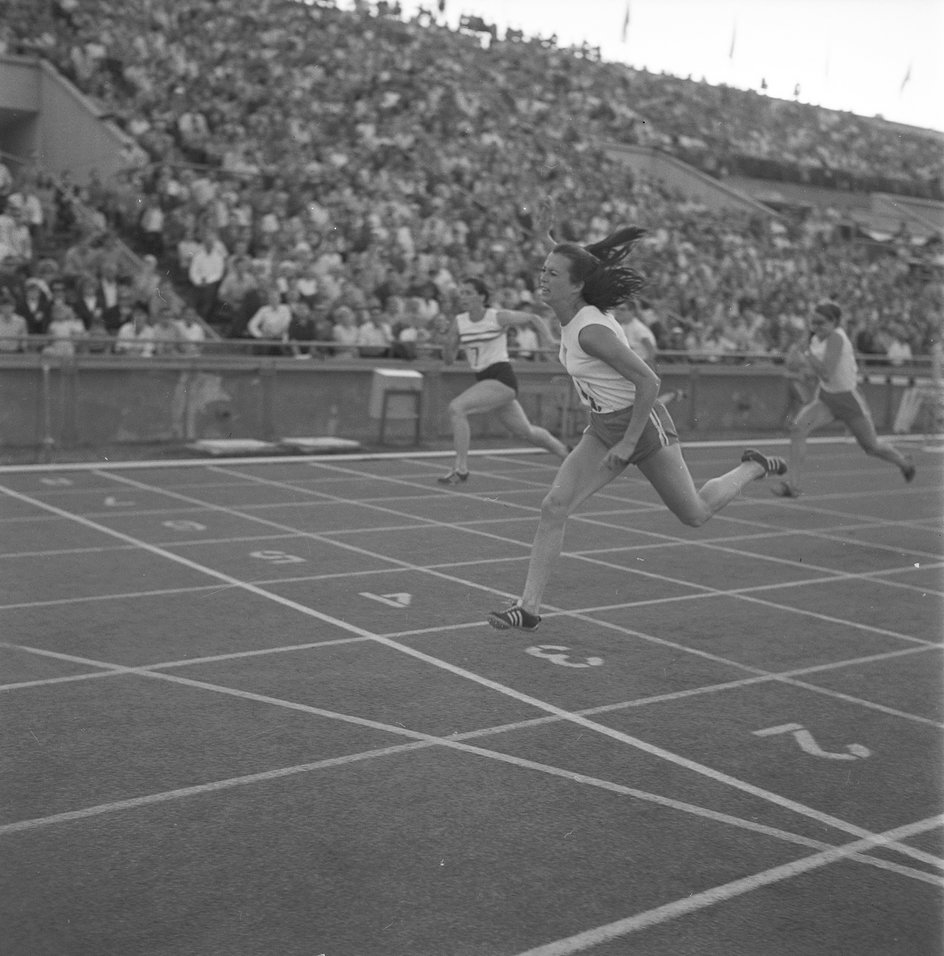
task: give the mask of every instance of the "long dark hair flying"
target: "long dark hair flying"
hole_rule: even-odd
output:
[[[585,301],[603,311],[609,311],[618,305],[629,300],[641,289],[645,282],[644,276],[622,263],[636,243],[647,231],[637,227],[622,227],[600,241],[584,246],[570,242],[556,243],[551,252],[565,256],[570,262],[570,278],[574,283],[583,283],[582,295]]]

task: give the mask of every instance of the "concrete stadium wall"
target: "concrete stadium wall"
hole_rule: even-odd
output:
[[[353,439],[369,446],[380,444],[380,420],[371,402],[375,369],[412,370],[422,374],[420,442],[441,442],[451,436],[447,404],[474,380],[467,369],[431,361],[377,363],[363,360],[302,361],[278,358],[125,359],[113,356],[78,356],[72,360],[23,355],[0,357],[0,462],[5,452],[49,448],[70,449],[158,443],[172,446],[199,439],[251,439],[272,441],[280,438],[334,436]],[[724,434],[782,432],[788,401],[787,381],[779,367],[718,366],[677,364],[662,367],[663,389],[684,388],[688,396],[670,407],[682,437],[693,438]],[[517,363],[522,404],[532,420],[558,432],[569,423],[571,436],[583,426],[583,413],[573,400],[572,388],[557,363]],[[902,391],[910,381],[907,371],[896,370],[894,375],[874,371],[862,386],[880,431],[891,429]],[[393,397],[390,403],[383,443],[398,446],[414,444],[415,435],[414,403],[408,398]],[[506,436],[504,428],[485,415],[472,420],[474,438]]]
[[[747,194],[705,174],[684,162],[657,149],[611,142],[605,144],[605,150],[610,157],[626,164],[632,169],[662,181],[668,186],[679,190],[683,195],[698,199],[714,212],[734,208],[768,219],[780,217],[775,211]]]
[[[45,168],[57,174],[68,168],[77,182],[84,183],[94,168],[106,179],[126,167],[125,147],[131,144],[130,138],[112,123],[101,118],[101,111],[71,83],[45,61],[27,57],[3,56],[0,60],[0,108],[9,121],[4,126],[0,149],[25,161],[35,157]]]

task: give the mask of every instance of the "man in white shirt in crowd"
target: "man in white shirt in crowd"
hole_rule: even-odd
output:
[[[218,290],[226,271],[228,252],[225,246],[212,230],[206,230],[199,247],[194,253],[189,265],[188,278],[195,291],[194,306],[201,317],[208,322],[212,322],[216,312]]]

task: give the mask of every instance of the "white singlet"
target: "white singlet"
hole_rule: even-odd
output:
[[[507,329],[498,322],[496,309],[488,307],[480,321],[472,321],[468,313],[456,314],[456,321],[460,345],[472,370],[477,372],[499,362],[509,362],[507,343]]]
[[[598,324],[610,329],[622,343],[628,345],[627,338],[622,328],[615,318],[593,306],[585,306],[565,325],[561,325],[560,361],[572,378],[582,402],[596,412],[607,413],[623,409],[633,404],[635,397],[635,385],[606,363],[588,354],[579,346],[579,332],[589,325]]]
[[[844,330],[837,328],[823,340],[814,337],[811,342],[809,348],[814,357],[823,362],[826,353],[828,342],[832,335],[839,335],[841,342],[841,349],[839,359],[835,369],[828,379],[821,379],[821,389],[831,393],[848,392],[852,391],[857,387],[858,379],[858,371],[853,346]]]

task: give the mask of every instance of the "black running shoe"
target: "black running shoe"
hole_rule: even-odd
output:
[[[911,483],[916,475],[916,467],[911,456],[907,456],[907,463],[905,467],[901,469],[904,479],[906,483]]]
[[[448,473],[448,474],[437,479],[438,483],[445,485],[455,485],[466,482],[469,476],[469,472],[460,472],[454,469]]]
[[[754,449],[747,449],[742,453],[741,462],[752,462],[760,465],[764,470],[763,478],[772,475],[782,476],[787,473],[787,463],[783,458],[775,456],[768,456]]]
[[[800,490],[785,480],[777,486],[771,489],[772,493],[778,497],[789,498],[798,498],[801,494]]]
[[[527,631],[535,631],[541,620],[540,616],[528,612],[518,605],[514,605],[506,610],[489,612],[487,619],[489,624],[494,628],[502,630],[507,629],[519,629]]]

